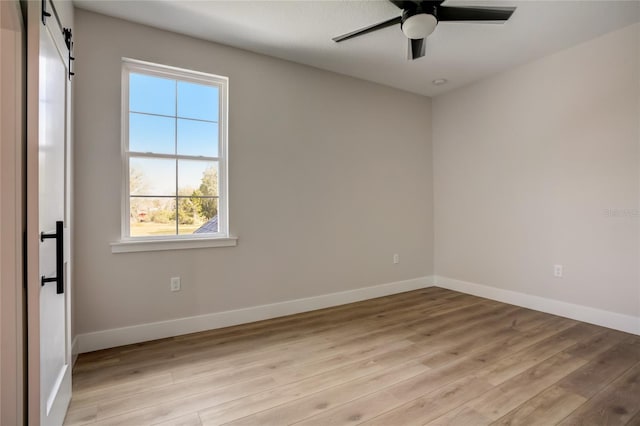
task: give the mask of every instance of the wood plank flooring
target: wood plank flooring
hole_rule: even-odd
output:
[[[640,425],[640,337],[435,287],[307,313],[80,355],[73,372],[73,397],[65,424],[70,425],[274,425],[545,425]]]

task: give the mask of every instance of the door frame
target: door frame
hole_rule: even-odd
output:
[[[40,77],[39,73],[40,33],[42,26],[42,5],[46,2],[47,12],[51,13],[47,25],[63,27],[51,1],[27,0],[26,6],[27,49],[26,58],[27,65],[26,82],[26,119],[27,123],[26,138],[26,232],[25,237],[26,251],[26,259],[25,263],[27,296],[26,306],[27,338],[27,424],[36,426],[40,424],[42,416],[41,410],[40,361],[40,295],[41,285],[39,265],[40,236],[39,213],[39,89]],[[66,278],[65,295],[67,306],[67,314],[68,340],[65,348],[70,358],[69,364],[71,369],[73,361],[70,327],[71,323],[72,264],[71,255],[72,234],[66,230],[72,227],[72,190],[71,183],[72,155],[71,84],[67,84],[67,101],[66,106],[67,130],[65,140],[65,160],[67,171],[65,178],[66,193],[65,200],[65,250],[69,265]],[[64,41],[60,47],[64,52]],[[55,38],[53,43],[60,44]]]
[[[41,5],[33,1],[27,1],[27,10],[27,129],[26,162],[26,229],[25,238],[26,248],[25,253],[26,257],[25,261],[27,289],[27,345],[28,349],[27,358],[27,390],[27,420],[29,425],[40,425],[40,344],[39,321],[39,238],[39,190],[38,186],[39,176],[38,168],[39,132],[39,75],[38,68],[28,64],[39,64],[39,16],[41,12]]]
[[[0,365],[0,424],[23,424],[25,413],[25,338],[25,304],[23,266],[23,233],[25,229],[24,189],[25,105],[25,80],[26,30],[19,0],[9,2],[0,1],[0,17],[2,31],[0,33],[0,163],[0,185],[2,196],[0,203],[0,251],[2,255],[0,261]]]

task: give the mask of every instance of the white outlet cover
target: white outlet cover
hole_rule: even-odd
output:
[[[561,278],[563,275],[563,265],[554,265],[553,273],[555,277]]]
[[[171,278],[170,287],[171,291],[180,291],[181,289],[181,282],[179,277],[173,277]]]

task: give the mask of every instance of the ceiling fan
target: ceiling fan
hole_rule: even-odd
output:
[[[510,18],[516,8],[485,8],[442,6],[443,0],[388,0],[403,11],[400,16],[333,38],[334,42],[340,42],[375,31],[398,24],[402,25],[401,30],[408,39],[408,56],[410,61],[425,56],[425,40],[435,29],[439,22],[456,21],[503,23]]]

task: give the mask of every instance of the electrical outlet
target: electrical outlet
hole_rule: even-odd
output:
[[[398,264],[399,262],[399,254],[394,254],[393,257],[393,262],[394,264]]]
[[[563,274],[563,265],[554,265],[553,272],[554,277],[561,278],[562,278]]]
[[[172,277],[170,283],[170,290],[173,292],[180,291],[181,289],[181,281],[180,277]]]

